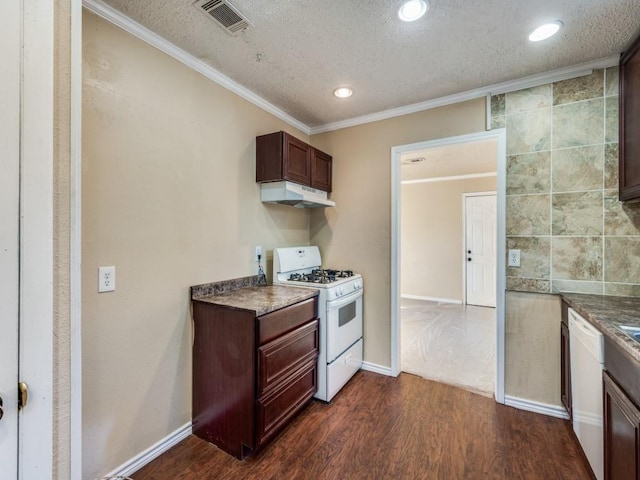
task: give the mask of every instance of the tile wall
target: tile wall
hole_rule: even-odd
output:
[[[640,296],[640,204],[623,204],[617,200],[618,170],[618,68],[613,67],[605,70],[596,70],[589,75],[492,97],[492,128],[506,128],[507,146],[507,182],[506,213],[507,249],[521,249],[521,267],[507,267],[507,290],[550,294],[565,291],[630,296]]]

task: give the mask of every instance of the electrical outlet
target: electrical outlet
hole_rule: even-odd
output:
[[[98,284],[98,292],[101,293],[115,291],[115,285],[116,281],[115,272],[115,266],[111,266],[107,267],[99,267]]]
[[[518,249],[509,249],[508,252],[508,266],[513,267],[520,267],[520,250]]]
[[[260,246],[256,246],[255,249],[255,260],[259,262],[262,257],[262,247]]]

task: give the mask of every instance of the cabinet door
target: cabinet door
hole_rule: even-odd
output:
[[[604,444],[605,480],[640,480],[640,470],[638,464],[640,457],[640,411],[628,398],[622,390],[607,373],[603,371],[604,393]]]
[[[627,51],[623,53],[620,63],[620,91],[619,120],[620,124],[619,159],[619,197],[622,201],[640,199],[640,36]]]
[[[311,186],[313,187],[327,192],[331,192],[332,184],[332,157],[325,153],[312,147],[311,152],[312,157],[311,160]]]
[[[285,133],[284,135],[283,168],[283,175],[285,179],[305,185],[310,185],[311,173],[311,147],[305,143]]]
[[[570,419],[572,419],[571,381],[570,366],[570,357],[569,332],[568,325],[561,321],[561,400],[566,409]]]

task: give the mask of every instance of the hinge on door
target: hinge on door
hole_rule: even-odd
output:
[[[19,382],[18,385],[18,409],[20,410],[26,406],[28,401],[28,387],[26,383],[24,382]]]

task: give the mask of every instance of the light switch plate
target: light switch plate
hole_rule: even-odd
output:
[[[110,266],[106,267],[99,267],[98,284],[98,293],[101,293],[115,291],[115,284],[116,280],[115,275],[115,266]]]
[[[508,252],[508,266],[513,267],[520,267],[520,250],[518,249],[509,249]]]

